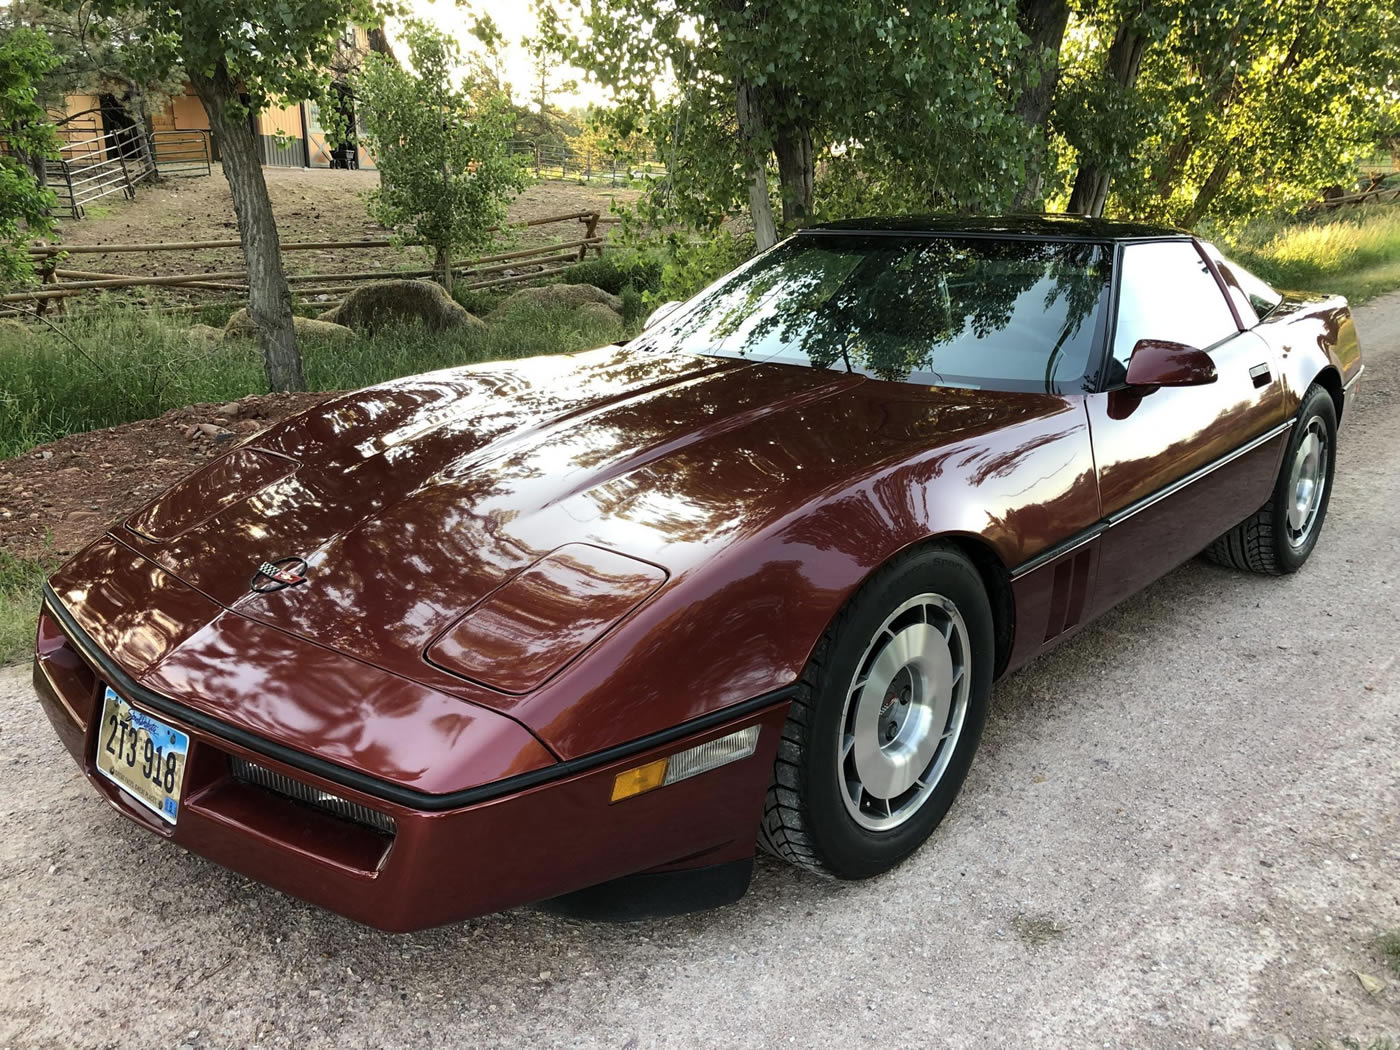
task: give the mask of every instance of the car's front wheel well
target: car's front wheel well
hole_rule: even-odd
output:
[[[1336,368],[1330,366],[1323,369],[1314,380],[1315,384],[1323,387],[1329,394],[1335,407],[1337,419],[1339,423],[1342,417],[1345,397],[1343,383],[1340,375]]]
[[[988,596],[993,617],[995,641],[995,677],[1000,677],[1005,670],[1010,657],[1014,640],[1015,620],[1014,597],[1008,570],[991,546],[979,538],[963,535],[937,537],[930,541],[955,546],[970,559],[981,577]]]

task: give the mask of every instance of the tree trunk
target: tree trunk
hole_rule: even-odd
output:
[[[1219,157],[1199,189],[1191,206],[1183,217],[1182,224],[1187,229],[1194,227],[1202,218],[1213,201],[1223,187],[1227,178],[1234,166],[1233,155],[1234,143],[1229,143],[1225,152]]]
[[[776,149],[781,192],[783,226],[789,228],[804,225],[811,216],[814,181],[814,162],[810,130],[804,126],[788,126],[778,130]]]
[[[290,293],[282,266],[279,237],[258,154],[257,143],[243,107],[239,104],[236,87],[222,58],[211,75],[202,73],[194,62],[187,65],[187,75],[206,108],[212,129],[221,142],[222,166],[231,191],[248,274],[250,316],[258,327],[268,387],[270,391],[306,390],[302,361],[296,343]]]
[[[1105,74],[1119,92],[1127,92],[1135,83],[1148,37],[1136,29],[1134,17],[1130,14],[1116,32],[1107,54]],[[1081,165],[1077,173],[1068,208],[1071,213],[1101,216],[1106,202],[1110,181],[1105,158],[1081,158]]]
[[[763,251],[777,242],[777,234],[767,180],[767,158],[770,152],[764,140],[764,119],[758,90],[741,77],[736,86],[736,109],[740,136],[748,156],[748,202],[753,223],[757,250]]]
[[[381,54],[398,64],[397,58],[393,51],[383,27],[372,27],[367,30],[369,49],[373,52]]]
[[[1027,126],[1029,147],[1025,180],[1013,199],[1013,207],[1019,210],[1029,209],[1042,201],[1046,171],[1049,161],[1045,126],[1053,105],[1058,82],[1060,53],[1069,15],[1068,0],[1020,0],[1017,16],[1018,25],[1028,38],[1026,57],[1013,110],[1016,116]]]
[[[453,284],[450,251],[446,246],[438,245],[435,250],[434,268],[436,272],[436,279],[450,298],[452,294]]]

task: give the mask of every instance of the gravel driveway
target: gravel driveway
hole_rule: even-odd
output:
[[[888,877],[839,886],[762,859],[750,895],[727,910],[650,924],[607,926],[571,922],[526,909],[413,936],[385,936],[294,901],[154,839],[115,814],[79,777],[31,697],[25,669],[0,670],[0,904],[6,949],[0,959],[0,1047],[274,1047],[649,1046],[1302,1047],[1400,1035],[1400,981],[1388,974],[1373,945],[1379,931],[1400,928],[1400,359],[1400,294],[1357,311],[1369,371],[1343,429],[1336,487],[1323,539],[1306,570],[1291,579],[1259,579],[1192,562],[997,689],[985,742],[960,800],[929,846]],[[1377,996],[1364,991],[1357,972],[1389,979]]]

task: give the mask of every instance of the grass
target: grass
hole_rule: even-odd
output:
[[[0,549],[0,667],[28,656],[32,649],[40,592],[44,580],[57,566],[53,563],[17,558]]]
[[[248,340],[206,347],[187,334],[191,319],[162,317],[137,308],[109,305],[58,324],[60,331],[0,325],[0,459],[66,435],[156,416],[172,408],[198,402],[221,402],[266,390],[257,346]],[[307,342],[302,347],[309,388],[316,390],[354,389],[393,378],[451,366],[577,350],[613,342],[626,334],[618,323],[565,310],[524,306],[484,329],[432,334],[417,326],[389,329],[338,348]]]
[[[1248,269],[1281,288],[1305,291],[1341,293],[1354,303],[1400,288],[1400,204],[1381,204],[1329,212],[1308,221],[1285,223],[1262,219],[1220,239],[1228,248],[1228,253]]]
[[[1400,978],[1400,928],[1386,933],[1377,938],[1376,946],[1387,965],[1396,978]]]

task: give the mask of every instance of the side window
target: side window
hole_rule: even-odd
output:
[[[1239,265],[1223,257],[1213,245],[1203,242],[1202,246],[1215,265],[1226,285],[1244,323],[1249,327],[1268,316],[1282,301],[1283,296],[1265,282]]]
[[[1125,367],[1135,344],[1145,338],[1168,340],[1206,349],[1239,331],[1235,319],[1213,275],[1191,241],[1184,240],[1128,244],[1123,251],[1117,321],[1113,349],[1114,360]]]

